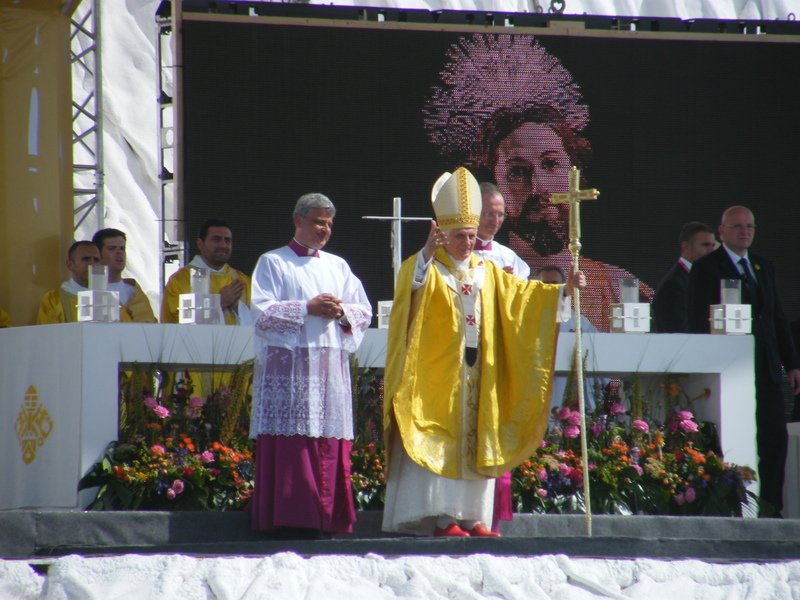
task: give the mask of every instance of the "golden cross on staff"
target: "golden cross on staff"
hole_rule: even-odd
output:
[[[575,365],[580,417],[580,433],[582,460],[583,483],[587,534],[591,538],[592,532],[591,501],[590,495],[585,407],[583,367],[581,340],[581,333],[580,290],[576,287],[573,291],[573,318],[575,326]],[[573,165],[569,173],[569,192],[551,194],[551,203],[556,204],[568,202],[570,207],[569,215],[570,242],[569,247],[572,257],[572,274],[579,270],[579,256],[581,248],[580,235],[580,202],[595,199],[599,196],[599,191],[593,188],[580,190],[580,171]]]

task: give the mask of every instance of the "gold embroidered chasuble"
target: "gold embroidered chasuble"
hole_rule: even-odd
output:
[[[527,459],[538,445],[546,428],[558,325],[556,316],[559,308],[560,286],[521,280],[472,253],[469,268],[483,270],[482,284],[477,292],[480,296],[479,353],[480,373],[475,440],[467,445],[474,448],[474,471],[486,476],[497,477]],[[384,441],[388,451],[395,426],[409,457],[418,464],[441,476],[457,479],[465,477],[461,467],[464,451],[462,369],[465,353],[465,319],[459,294],[449,287],[445,277],[431,264],[423,287],[412,293],[412,283],[417,259],[416,255],[404,261],[399,275],[390,322],[386,369],[384,416]],[[438,249],[434,259],[452,270],[453,265],[444,249]]]

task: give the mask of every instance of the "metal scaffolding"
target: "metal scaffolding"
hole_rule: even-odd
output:
[[[157,91],[158,149],[161,209],[160,230],[161,247],[160,254],[161,284],[162,290],[170,274],[185,263],[187,250],[184,238],[183,215],[179,182],[180,168],[180,156],[178,146],[180,122],[178,96],[180,85],[180,50],[177,33],[180,11],[180,2],[171,2],[164,0],[156,13],[156,22],[158,33],[156,48]]]
[[[70,57],[72,68],[72,139],[73,161],[73,194],[74,230],[78,230],[87,219],[92,218],[86,225],[94,230],[102,228],[104,222],[102,128],[102,85],[100,51],[100,0],[83,0],[74,11],[70,23]]]

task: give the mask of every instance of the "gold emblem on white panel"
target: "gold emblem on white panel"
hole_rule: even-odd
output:
[[[26,393],[24,402],[18,414],[15,426],[15,430],[22,454],[22,459],[27,465],[35,460],[38,448],[42,446],[47,438],[53,430],[54,424],[48,412],[39,400],[38,391],[34,386],[30,386]]]

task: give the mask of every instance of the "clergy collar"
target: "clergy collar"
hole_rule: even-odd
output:
[[[223,265],[220,269],[215,269],[208,265],[199,254],[196,254],[190,262],[190,265],[199,268],[207,269],[211,272],[217,273],[221,273],[225,272],[227,265]]]
[[[483,240],[480,238],[476,238],[474,250],[477,251],[485,250],[486,251],[491,251],[493,242],[491,239],[487,241]]]
[[[81,291],[87,291],[88,289],[77,282],[71,278],[63,282],[61,286],[62,289],[67,292],[74,295]]]
[[[319,257],[319,251],[315,249],[307,247],[299,242],[293,238],[288,245],[298,256],[303,257],[301,256]]]

